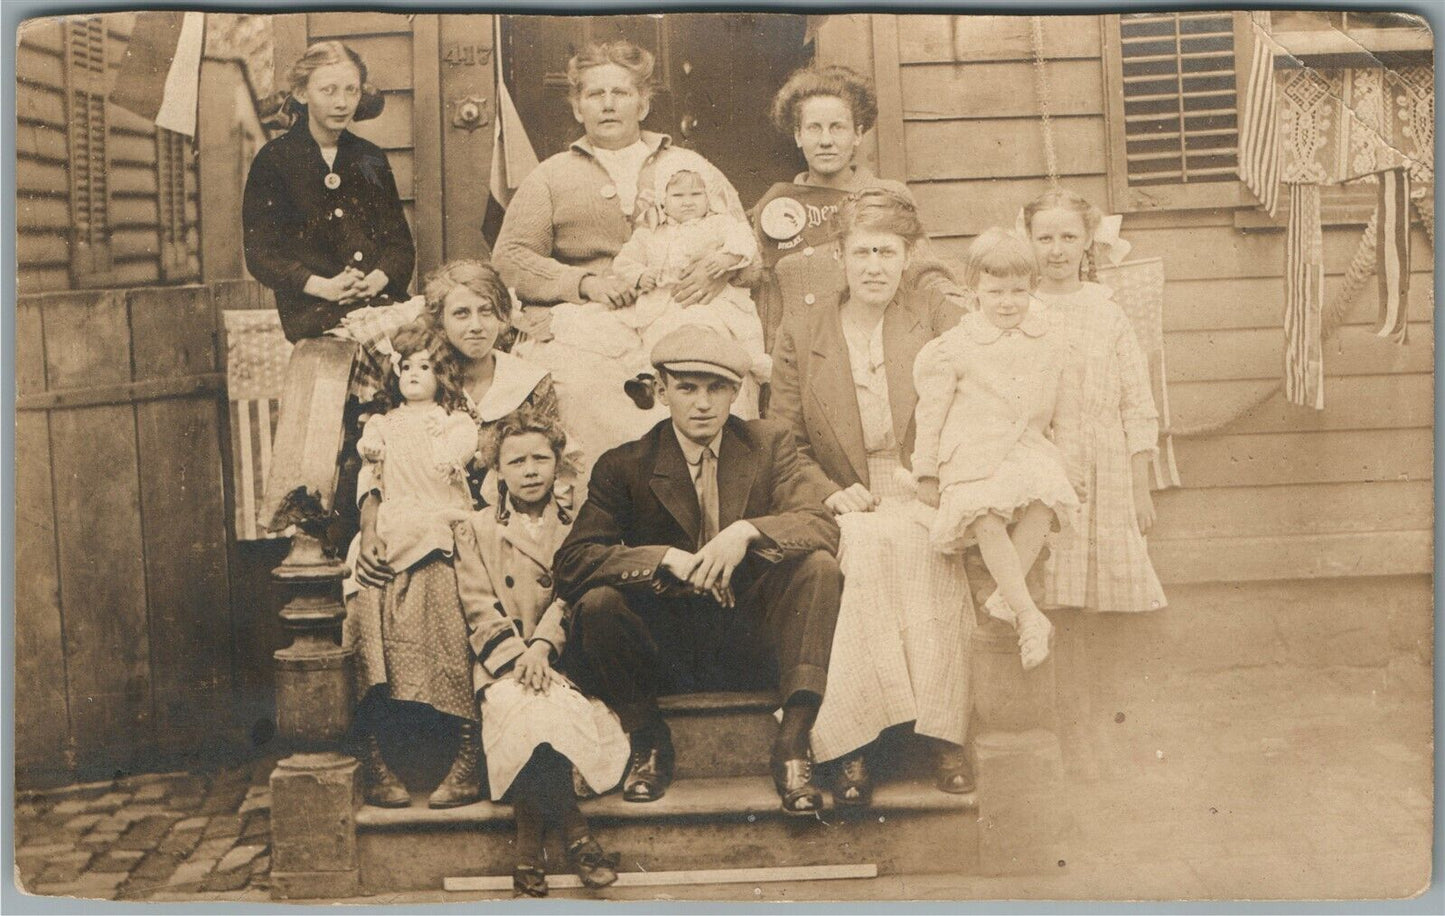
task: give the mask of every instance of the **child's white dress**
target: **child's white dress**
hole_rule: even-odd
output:
[[[539,694],[525,688],[509,673],[517,658],[536,640],[545,640],[559,657],[565,644],[567,607],[554,593],[551,571],[552,557],[571,529],[571,522],[553,499],[535,522],[519,512],[489,507],[454,525],[456,581],[474,657],[472,681],[481,703],[482,739],[492,799],[500,801],[536,748],[545,742],[571,761],[593,792],[607,792],[622,779],[631,746],[615,713],[598,699],[587,697],[569,682],[555,683]]]
[[[451,523],[466,517],[472,506],[465,470],[478,451],[477,423],[464,411],[447,412],[439,403],[420,404],[404,404],[368,420],[356,448],[365,462],[359,480],[359,493],[379,488],[382,497],[377,511],[376,532],[384,547],[388,564],[396,571],[408,569],[432,551],[452,553]]]
[[[1019,327],[1007,330],[996,327],[979,311],[966,314],[957,326],[925,345],[915,361],[914,379],[918,397],[913,471],[915,478],[938,477],[942,496],[931,527],[931,542],[940,552],[957,553],[973,541],[966,531],[974,521],[990,512],[1012,522],[1017,512],[1036,500],[1053,509],[1062,527],[1067,528],[1079,503],[1062,454],[1050,437],[1052,430],[1076,421],[1077,407],[1068,390],[1074,387],[1065,377],[1071,367],[1067,342],[1036,302]]]
[[[1083,473],[1086,495],[1075,531],[1062,533],[1051,547],[1045,578],[1045,606],[1080,607],[1098,611],[1135,612],[1163,608],[1167,602],[1136,520],[1131,460],[1133,455],[1158,450],[1158,414],[1151,392],[1147,364],[1129,319],[1113,299],[1111,289],[1098,283],[1085,283],[1077,292],[1061,295],[1039,294],[1057,324],[1074,342],[1081,364],[1079,435],[1060,440],[1060,444]]]

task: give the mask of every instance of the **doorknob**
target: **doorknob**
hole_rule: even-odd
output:
[[[679,132],[682,138],[686,140],[691,139],[693,134],[699,123],[695,115],[684,115],[680,121]]]
[[[452,101],[453,116],[451,122],[454,127],[462,128],[470,132],[489,123],[490,119],[489,104],[487,99],[477,96],[469,96]]]

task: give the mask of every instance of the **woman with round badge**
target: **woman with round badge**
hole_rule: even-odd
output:
[[[878,177],[858,161],[860,143],[877,119],[877,100],[870,82],[845,66],[808,67],[793,73],[775,95],[771,116],[776,129],[792,135],[808,167],[789,182],[776,183],[751,210],[762,254],[763,276],[754,296],[770,353],[782,317],[784,299],[801,298],[806,306],[841,291],[843,283],[841,266],[833,255],[838,207],[849,194],[869,188],[884,188],[912,201],[912,195],[904,183]],[[947,268],[933,257],[924,238],[912,253],[904,287],[932,286],[961,306],[966,302],[963,291]],[[781,260],[796,255],[788,265],[801,291],[785,291],[776,268]]]
[[[291,96],[284,105],[296,120],[286,134],[267,143],[256,155],[248,175],[243,202],[244,245],[248,270],[274,293],[284,332],[290,342],[315,337],[336,327],[348,313],[365,306],[406,300],[415,264],[414,244],[387,156],[378,146],[350,132],[351,123],[377,117],[383,108],[382,95],[366,83],[367,69],[360,55],[340,41],[324,41],[311,45],[290,70]]]

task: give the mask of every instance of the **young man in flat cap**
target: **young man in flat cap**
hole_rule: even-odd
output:
[[[821,793],[813,783],[808,734],[823,694],[842,581],[836,558],[840,532],[817,487],[802,473],[792,434],[779,423],[740,420],[729,413],[752,359],[739,345],[707,329],[687,325],[660,340],[652,353],[660,397],[672,414],[640,439],[604,453],[592,469],[588,499],[554,561],[558,592],[573,608],[562,669],[617,711],[634,748],[623,785],[626,800],[644,802],[661,797],[671,779],[674,749],[656,702],[660,694],[780,687],[785,711],[772,751],[772,773],[785,812],[808,815],[822,807]]]

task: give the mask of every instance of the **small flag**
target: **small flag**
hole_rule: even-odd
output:
[[[1290,403],[1323,410],[1323,382],[1322,327],[1324,277],[1323,248],[1319,185],[1291,183],[1286,248],[1286,294],[1284,318],[1285,344],[1285,396]]]
[[[204,12],[148,11],[138,13],[121,68],[110,101],[153,122],[159,127],[194,138],[196,131],[200,68],[204,39]]]
[[[1379,172],[1379,190],[1377,230],[1377,272],[1379,280],[1379,325],[1376,331],[1377,336],[1391,339],[1400,344],[1407,343],[1408,295],[1410,267],[1409,211],[1409,175],[1407,169],[1401,168]]]
[[[500,16],[495,16],[493,59],[496,63],[497,100],[489,184],[489,194],[483,222],[483,234],[489,246],[495,246],[506,210],[516,189],[539,162],[508,89],[502,67],[503,53],[500,31]]]
[[[1244,99],[1240,137],[1239,170],[1241,180],[1260,201],[1263,208],[1272,215],[1277,208],[1279,193],[1280,153],[1277,119],[1274,62],[1268,12],[1250,13],[1254,48],[1248,84]]]

